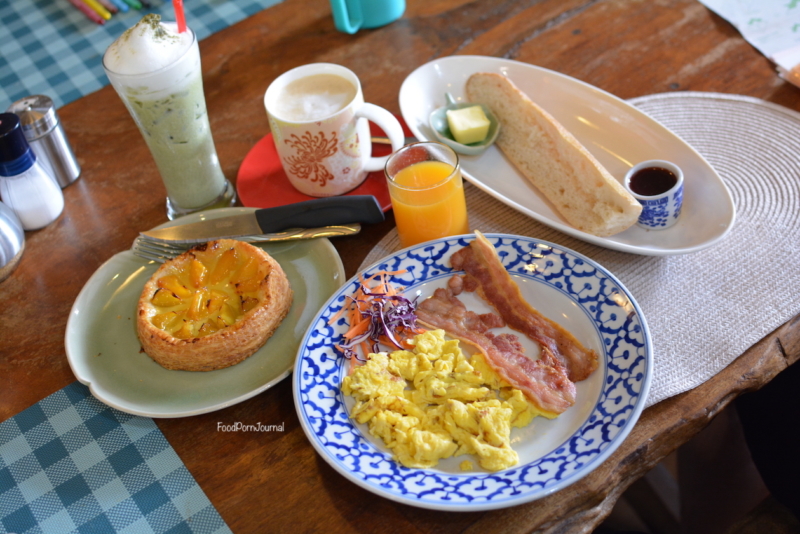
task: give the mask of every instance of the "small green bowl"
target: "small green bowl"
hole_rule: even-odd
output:
[[[488,107],[482,104],[468,103],[457,103],[450,93],[446,93],[447,105],[437,109],[431,114],[429,122],[432,130],[439,141],[449,146],[458,153],[465,155],[479,155],[495,142],[500,129],[500,125],[498,120]],[[490,126],[486,138],[482,141],[476,143],[466,144],[457,143],[454,138],[450,130],[446,114],[447,110],[455,110],[474,106],[479,104],[490,122]]]

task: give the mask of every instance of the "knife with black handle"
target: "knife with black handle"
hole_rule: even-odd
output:
[[[257,209],[252,212],[211,219],[142,232],[147,238],[159,241],[190,244],[201,243],[216,239],[276,233],[295,228],[312,228],[360,223],[371,224],[381,222],[385,219],[383,211],[373,195],[351,195],[321,198],[270,208]]]

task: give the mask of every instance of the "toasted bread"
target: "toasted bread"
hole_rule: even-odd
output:
[[[469,78],[466,85],[467,96],[470,101],[487,105],[498,118],[501,125],[500,133],[496,143],[510,161],[547,199],[570,225],[581,231],[600,237],[606,237],[620,232],[635,224],[642,209],[640,204],[596,159],[580,142],[553,117],[524,94],[507,77],[494,73],[476,73]]]

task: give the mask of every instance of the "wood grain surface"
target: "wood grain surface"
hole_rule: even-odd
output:
[[[286,0],[200,42],[207,106],[224,173],[233,181],[246,154],[269,130],[261,99],[270,82],[287,69],[311,62],[334,62],[350,67],[361,78],[366,100],[399,114],[397,95],[403,79],[417,67],[440,56],[472,54],[508,58],[559,71],[626,99],[659,92],[702,91],[750,95],[800,111],[800,90],[778,78],[773,65],[741,37],[731,25],[694,0],[410,0],[403,18],[386,27],[348,35],[335,31],[328,0]],[[609,512],[623,491],[673,450],[690,439],[739,393],[757,389],[800,356],[800,315],[775,331],[702,386],[648,408],[621,447],[599,468],[574,485],[538,501],[498,511],[474,513],[442,513],[401,505],[366,492],[339,475],[314,451],[298,423],[289,379],[245,402],[211,414],[185,418],[157,420],[160,428],[229,526],[237,534],[267,532],[399,532],[442,533],[591,532]],[[111,86],[59,109],[63,125],[83,170],[81,178],[65,190],[66,209],[58,221],[42,230],[26,233],[26,250],[18,267],[0,288],[0,420],[5,420],[75,380],[64,352],[65,326],[72,304],[90,275],[114,254],[128,248],[139,231],[165,222],[165,191],[142,137]],[[365,227],[361,235],[334,240],[349,277],[394,223],[390,213],[385,223]],[[217,424],[285,424],[283,433],[219,432]]]

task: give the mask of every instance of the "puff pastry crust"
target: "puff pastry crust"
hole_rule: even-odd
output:
[[[137,334],[144,352],[163,367],[173,370],[196,371],[211,371],[235,365],[253,354],[269,339],[287,314],[292,304],[293,294],[288,280],[279,263],[261,249],[242,241],[222,239],[197,246],[161,266],[145,284],[137,309]]]

